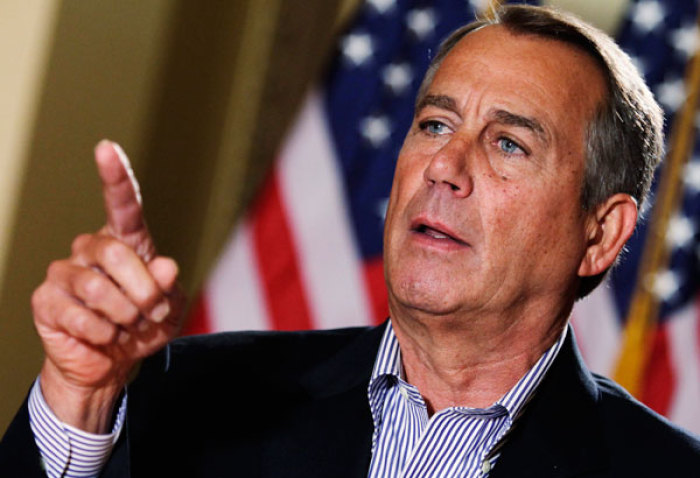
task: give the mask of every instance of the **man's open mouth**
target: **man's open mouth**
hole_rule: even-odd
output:
[[[418,223],[410,229],[415,232],[437,240],[453,241],[454,242],[461,245],[468,245],[467,243],[454,235],[450,232],[443,229],[438,226],[434,225],[430,225],[423,223]]]

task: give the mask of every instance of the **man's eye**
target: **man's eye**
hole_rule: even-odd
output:
[[[439,121],[433,120],[427,120],[419,123],[419,128],[423,131],[425,131],[430,134],[438,135],[445,134],[449,132],[449,128],[443,123]]]
[[[517,154],[525,154],[525,151],[515,142],[508,138],[503,137],[498,139],[498,147],[505,153],[510,155]]]

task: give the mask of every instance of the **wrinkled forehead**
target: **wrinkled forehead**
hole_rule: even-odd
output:
[[[511,25],[501,24],[481,24],[467,30],[459,40],[451,44],[447,52],[439,51],[437,56],[426,73],[416,99],[417,105],[432,83],[436,73],[442,66],[447,57],[454,56],[456,50],[460,50],[467,44],[476,50],[482,39],[492,40],[499,37],[501,45],[507,49],[509,44],[513,47],[511,53],[513,60],[517,59],[518,53],[516,49],[515,40],[524,38],[527,48],[537,49],[542,44],[556,45],[580,63],[582,67],[587,68],[590,74],[602,80],[604,97],[609,91],[610,73],[606,64],[599,51],[592,41],[586,39],[585,35],[579,35],[576,40],[572,39],[559,39],[552,35],[522,31]],[[493,48],[494,41],[487,41],[485,48]],[[554,70],[559,69],[559,65],[549,63]],[[543,59],[547,59],[546,55]]]
[[[577,46],[550,38],[531,34],[513,32],[501,25],[488,25],[471,32],[463,37],[442,60],[423,94],[452,94],[458,103],[467,101],[471,95],[478,91],[485,91],[505,102],[522,103],[522,107],[541,111],[555,125],[561,122],[568,123],[573,119],[587,123],[603,100],[608,89],[604,72],[595,58]]]

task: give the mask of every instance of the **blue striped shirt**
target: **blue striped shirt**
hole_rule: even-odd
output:
[[[73,427],[59,420],[51,410],[45,400],[41,391],[39,380],[37,379],[30,393],[28,404],[31,428],[37,445],[40,451],[44,468],[49,478],[89,478],[97,476],[106,462],[119,436],[126,414],[126,396],[122,399],[112,431],[108,434],[92,434]]]
[[[429,417],[426,405],[418,389],[405,381],[399,345],[390,322],[383,337],[375,363],[368,389],[369,401],[374,424],[374,432],[372,442],[372,457],[369,473],[369,478],[401,477],[405,478],[462,477],[467,478],[487,476],[499,457],[498,450],[505,436],[515,422],[557,355],[566,336],[566,327],[557,342],[548,349],[510,391],[488,408],[451,407],[440,411]]]

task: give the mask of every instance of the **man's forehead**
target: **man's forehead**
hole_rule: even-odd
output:
[[[562,41],[527,33],[512,32],[502,25],[489,25],[471,32],[463,37],[445,57],[416,105],[416,113],[428,103],[457,110],[464,95],[447,91],[446,84],[458,91],[461,86],[470,86],[478,81],[478,86],[498,87],[505,100],[518,97],[536,106],[547,105],[571,110],[573,114],[577,108],[585,116],[589,116],[604,97],[607,86],[599,65],[592,56],[578,47]]]
[[[542,60],[537,66],[541,67],[543,63],[548,64],[554,70],[559,70],[557,60],[547,61],[550,57],[554,57],[559,52],[563,52],[564,56],[569,57],[577,63],[599,67],[597,61],[587,52],[577,45],[548,36],[539,35],[534,33],[516,31],[504,25],[495,24],[481,27],[470,32],[460,39],[442,61],[443,64],[455,60],[455,56],[465,55],[470,56],[484,55],[485,56],[503,54],[508,55],[516,65],[519,59],[525,56]]]

